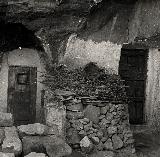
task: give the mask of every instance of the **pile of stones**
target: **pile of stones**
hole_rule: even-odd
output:
[[[109,157],[112,157],[118,154],[128,155],[130,156],[135,155],[134,141],[132,133],[130,129],[128,111],[128,105],[121,102],[116,101],[112,102],[108,101],[102,101],[98,100],[94,97],[81,97],[77,98],[72,95],[63,100],[64,104],[66,107],[66,135],[67,143],[73,148],[81,151],[91,156],[98,156],[102,157],[109,154]]]
[[[0,157],[23,157],[21,156],[28,157],[60,157],[68,155],[72,153],[72,149],[71,148],[62,138],[57,136],[57,132],[58,130],[43,124],[38,123],[18,126],[17,127],[13,126],[13,121],[12,114],[8,113],[0,113]]]

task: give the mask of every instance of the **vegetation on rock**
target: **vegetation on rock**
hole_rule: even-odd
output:
[[[127,99],[124,84],[119,75],[114,74],[107,70],[108,69],[98,67],[96,63],[90,62],[83,68],[76,69],[72,70],[70,70],[64,65],[57,65],[52,68],[45,76],[46,79],[42,82],[46,85],[53,91],[57,89],[65,90],[75,92],[78,97],[87,97],[91,96],[95,97],[100,100],[124,101],[128,100]]]

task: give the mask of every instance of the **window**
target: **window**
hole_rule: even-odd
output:
[[[25,85],[29,84],[29,73],[20,73],[18,74],[17,75],[17,83],[20,85]]]

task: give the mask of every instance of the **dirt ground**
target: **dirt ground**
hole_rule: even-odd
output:
[[[155,134],[151,132],[145,131],[146,132],[134,133],[135,145],[138,157],[160,157],[160,134]]]

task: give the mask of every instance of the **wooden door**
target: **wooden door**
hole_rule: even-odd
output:
[[[14,66],[9,66],[8,79],[8,112],[12,113],[14,118],[14,124],[17,125],[33,123],[35,122],[36,109],[36,101],[37,81],[37,69],[36,67],[32,67]]]
[[[142,124],[144,121],[144,110],[145,92],[146,76],[147,70],[146,72],[147,66],[146,68],[147,53],[148,55],[147,50],[127,49],[122,49],[119,67],[119,73],[122,79],[125,80],[125,84],[129,87],[125,89],[129,98],[129,119],[131,124]]]

